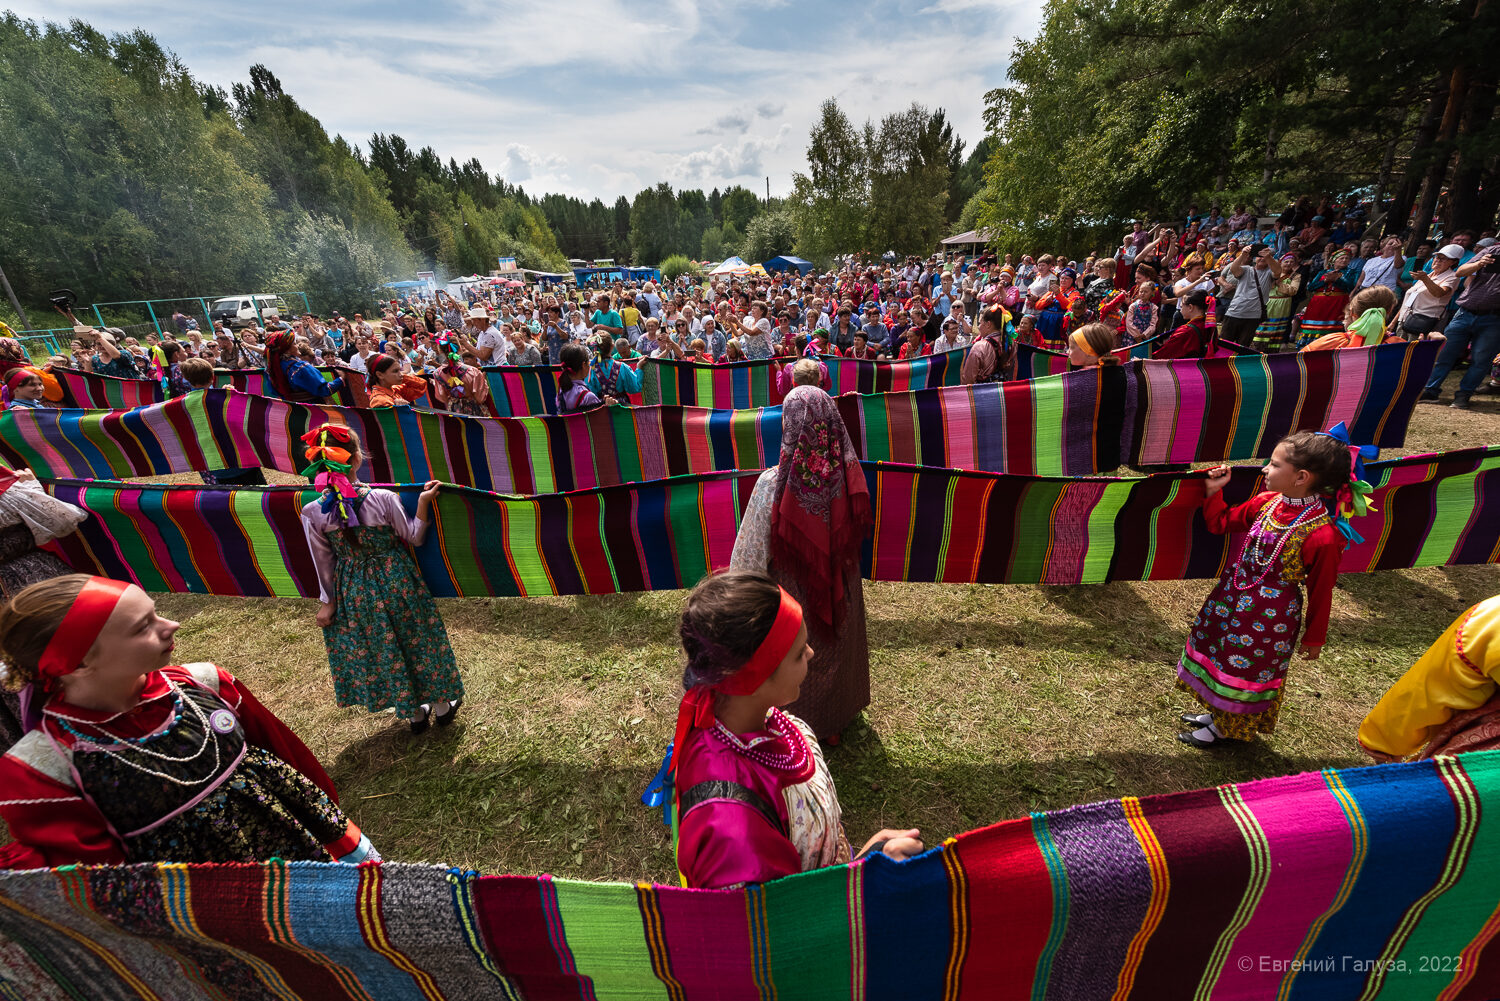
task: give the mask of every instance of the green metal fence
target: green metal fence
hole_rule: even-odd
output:
[[[206,336],[211,329],[210,304],[220,299],[229,298],[247,299],[251,302],[258,325],[265,327],[265,314],[262,302],[257,296],[277,296],[293,311],[300,315],[311,312],[309,300],[304,292],[264,292],[234,296],[216,295],[150,300],[137,300],[95,303],[91,307],[99,326],[122,326],[120,322],[108,323],[103,311],[108,310],[114,315],[126,313],[145,318],[155,333],[176,336],[179,332],[172,322],[173,315],[180,312],[195,319]],[[296,308],[300,300],[301,310]]]

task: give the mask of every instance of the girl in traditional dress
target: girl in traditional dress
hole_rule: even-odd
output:
[[[291,331],[278,330],[267,335],[265,343],[266,373],[273,389],[280,398],[289,402],[310,402],[327,399],[343,388],[342,377],[327,381],[317,368],[298,357],[298,340]]]
[[[808,721],[819,738],[835,743],[841,732],[869,702],[869,661],[860,565],[861,544],[873,525],[868,487],[847,430],[831,397],[816,386],[798,386],[788,393],[782,405],[782,432],[779,464],[761,473],[748,504],[731,557],[731,567],[767,572],[806,607],[809,635],[817,653],[793,711]]]
[[[11,371],[5,379],[5,388],[9,396],[9,407],[20,409],[49,409],[43,398],[45,389],[41,375],[29,368],[18,368]]]
[[[489,397],[489,387],[484,373],[477,368],[463,362],[458,343],[445,335],[437,341],[440,364],[433,376],[432,391],[435,402],[453,413],[475,416],[489,415],[485,404]]]
[[[1300,349],[1304,352],[1373,346],[1383,343],[1403,343],[1402,339],[1393,334],[1387,336],[1387,327],[1399,304],[1396,294],[1384,285],[1374,285],[1358,291],[1349,301],[1345,310],[1344,327],[1314,340]]]
[[[589,389],[586,380],[590,364],[589,354],[583,346],[570,343],[561,350],[560,357],[562,370],[558,379],[557,411],[560,415],[592,409],[601,405],[602,400]]]
[[[1292,252],[1282,257],[1283,275],[1273,284],[1266,303],[1266,317],[1257,327],[1251,346],[1262,353],[1272,353],[1279,351],[1284,342],[1290,325],[1292,305],[1301,288],[1301,276],[1297,269],[1297,256]]]
[[[1335,254],[1329,267],[1319,272],[1309,284],[1310,298],[1301,315],[1296,347],[1300,350],[1319,337],[1342,329],[1346,302],[1358,279],[1358,274],[1350,267],[1348,251],[1340,250]]]
[[[462,703],[463,687],[443,623],[407,546],[420,544],[428,528],[430,507],[440,485],[436,480],[425,483],[413,518],[408,518],[396,494],[362,485],[353,477],[363,461],[358,436],[346,426],[324,424],[302,436],[311,465],[303,473],[313,477],[322,497],[305,505],[301,516],[318,575],[322,605],[316,619],[324,634],[338,704],[378,712],[393,707],[399,719],[408,720],[412,733],[423,733],[432,721],[445,726],[453,721]]]
[[[1177,686],[1191,694],[1209,711],[1181,717],[1194,729],[1177,735],[1178,740],[1205,749],[1226,741],[1247,741],[1274,730],[1291,659],[1301,629],[1301,657],[1316,660],[1325,642],[1331,596],[1346,541],[1362,542],[1347,522],[1349,515],[1366,513],[1369,487],[1363,480],[1364,450],[1351,448],[1342,422],[1329,432],[1298,432],[1281,440],[1262,470],[1266,490],[1231,509],[1220,493],[1230,477],[1230,468],[1222,465],[1209,470],[1203,514],[1209,529],[1217,534],[1244,533],[1235,555],[1194,621],[1177,668]]]
[[[26,370],[37,374],[43,384],[43,398],[47,401],[56,404],[63,400],[63,390],[56,376],[50,370],[52,364],[37,367],[19,340],[12,336],[13,330],[0,321],[0,376],[8,377],[17,370]],[[8,404],[10,399],[8,390],[0,396],[0,403]]]
[[[408,406],[427,392],[427,381],[418,375],[403,373],[396,358],[384,354],[374,356],[366,363],[369,377],[369,408]]]
[[[687,659],[670,763],[674,804],[671,812],[681,878],[688,888],[723,888],[764,881],[852,860],[836,791],[811,726],[782,708],[797,701],[816,655],[801,604],[763,572],[730,570],[701,582],[687,598],[679,634]],[[899,861],[923,851],[919,830],[883,830],[868,841],[858,855],[879,851]]]
[[[369,841],[338,807],[332,782],[307,747],[231,674],[212,664],[169,666],[178,624],[157,614],[153,600],[136,585],[75,573],[44,581],[22,590],[0,614],[0,643],[13,683],[27,683],[32,716],[26,735],[0,759],[0,814],[16,842],[0,850],[0,868],[29,868],[84,863],[167,862],[256,862],[271,859],[360,862],[379,858]]]

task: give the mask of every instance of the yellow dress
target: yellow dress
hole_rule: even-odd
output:
[[[1406,758],[1421,749],[1455,714],[1479,708],[1495,697],[1500,687],[1500,595],[1480,602],[1465,611],[1411,668],[1385,694],[1364,720],[1357,735],[1361,745],[1377,757]]]

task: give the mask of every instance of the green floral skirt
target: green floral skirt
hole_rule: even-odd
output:
[[[406,545],[386,526],[362,526],[351,529],[352,542],[341,529],[327,533],[335,556],[336,604],[333,623],[323,631],[338,703],[380,712],[393,706],[399,719],[414,719],[421,705],[443,699],[455,700],[463,696],[463,686],[443,623]]]

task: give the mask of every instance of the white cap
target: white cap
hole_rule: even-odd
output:
[[[1456,244],[1449,244],[1436,251],[1436,253],[1454,260],[1460,260],[1465,254],[1464,248]]]

